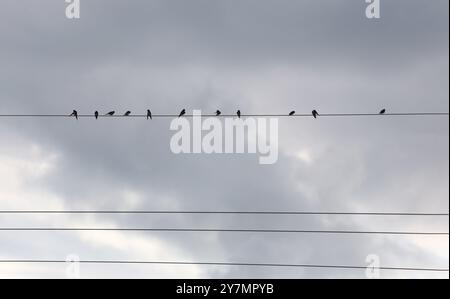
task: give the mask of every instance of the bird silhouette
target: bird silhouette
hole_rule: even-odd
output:
[[[99,112],[97,111],[94,112],[95,119],[98,119],[99,115]]]
[[[186,110],[184,109],[180,112],[179,117],[179,118],[185,115],[186,114]]]
[[[238,109],[237,114],[238,118],[241,118],[241,111],[239,110]]]
[[[115,111],[110,111],[112,112],[109,112],[105,115],[109,116],[113,116],[115,113]]]
[[[386,113],[386,109],[382,109],[379,114],[382,115]]]
[[[220,116],[221,115],[221,111],[219,110],[216,111],[216,116]]]
[[[296,113],[296,111],[291,111],[293,112],[290,112],[289,116],[294,116]]]
[[[125,116],[130,116],[131,115],[131,111],[127,111],[124,115]]]
[[[78,112],[75,110],[73,110],[72,114],[69,116],[74,117],[78,120]]]
[[[147,110],[147,120],[150,119],[152,119],[152,114],[150,110]]]
[[[313,117],[316,118],[320,115],[319,114],[317,110],[313,110],[312,113]]]

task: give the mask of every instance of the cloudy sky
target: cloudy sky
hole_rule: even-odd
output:
[[[325,113],[372,113],[386,107],[390,112],[449,112],[448,0],[381,0],[381,20],[366,19],[364,0],[81,0],[81,20],[66,20],[64,0],[0,0],[0,114],[68,114],[74,109],[90,115],[94,110],[143,113],[149,108],[155,113],[175,113],[184,108],[233,113],[239,108],[245,113],[309,113],[313,108]],[[170,119],[156,119],[150,123],[142,119],[82,119],[0,118],[0,210],[244,210],[448,213],[449,207],[449,117],[386,117],[380,118],[279,119],[279,161],[273,165],[259,165],[256,155],[174,155],[170,149]],[[448,237],[194,233],[74,232],[0,232],[0,259],[63,259],[71,253],[85,260],[130,260],[365,265],[368,254],[378,254],[383,266],[449,268],[449,242]],[[397,217],[185,215],[0,215],[0,227],[38,226],[43,227],[153,227],[448,231],[448,217]],[[365,278],[365,271],[283,268],[174,266],[81,265],[82,278]],[[65,265],[7,265],[0,265],[0,277],[66,278]],[[382,277],[433,277],[448,278],[448,274],[384,271]]]

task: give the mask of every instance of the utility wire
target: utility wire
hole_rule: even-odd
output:
[[[58,231],[62,232],[83,231],[89,231],[100,232],[111,231],[134,232],[190,232],[207,233],[212,232],[235,233],[286,233],[309,234],[349,234],[360,235],[364,234],[369,235],[409,235],[420,236],[418,235],[427,236],[448,236],[449,232],[417,232],[395,231],[364,231],[342,230],[290,230],[258,229],[208,229],[176,228],[67,228],[59,227],[55,228],[33,227],[25,227],[9,228],[1,227],[0,232],[16,232],[20,231],[31,232],[53,232]]]
[[[289,268],[287,267],[296,268],[315,268],[360,270],[371,269],[371,267],[363,266],[337,265],[327,265],[305,264],[289,264],[267,263],[246,263],[224,262],[191,262],[159,261],[132,261],[110,260],[89,260],[75,261],[53,260],[19,260],[0,260],[0,264],[63,264],[70,263],[93,264],[108,264],[131,265],[135,264],[144,265],[176,265],[180,266],[187,265],[216,266],[232,266],[255,267],[278,267]],[[449,268],[432,268],[410,267],[379,267],[380,270],[405,271],[434,272],[449,272]]]
[[[325,212],[303,211],[291,211],[293,212],[285,211],[175,211],[153,210],[84,210],[8,210],[0,210],[0,214],[209,214],[216,215],[220,214],[229,215],[293,215],[329,216],[398,216],[411,217],[415,216],[420,217],[448,217],[450,213],[414,213],[376,212]]]
[[[384,114],[374,113],[328,113],[320,114],[319,118],[322,117],[363,117],[376,116],[380,117],[393,116],[449,116],[449,112],[415,112],[411,113],[388,113]],[[1,114],[0,118],[72,118],[74,116],[58,114]],[[284,117],[288,118],[311,117],[313,116],[310,114],[297,114],[293,115],[283,114],[242,114],[241,117]],[[141,114],[132,114],[127,116],[123,115],[115,115],[111,116],[105,115],[99,115],[98,118],[147,118],[147,115]],[[154,118],[178,118],[179,114],[156,114],[151,116]],[[220,118],[233,117],[238,117],[234,114],[224,114],[217,116],[214,114],[205,114],[201,117],[216,117]],[[94,114],[80,114],[77,118],[95,118]],[[192,114],[181,116],[191,118],[195,116]]]

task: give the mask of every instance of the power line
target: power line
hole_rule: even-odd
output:
[[[402,212],[404,213],[388,212],[325,212],[303,211],[291,211],[293,212],[285,211],[175,211],[153,210],[140,210],[142,211],[134,210],[90,210],[8,210],[0,210],[0,214],[206,214],[243,215],[294,215],[329,216],[395,216],[414,217],[412,216],[425,217],[448,217],[450,213],[410,213]]]
[[[338,269],[361,270],[371,269],[371,267],[363,266],[337,265],[300,264],[289,264],[267,263],[248,263],[226,262],[198,262],[154,261],[132,261],[110,260],[87,260],[75,261],[53,260],[19,260],[0,260],[0,264],[63,264],[70,263],[93,264],[126,264],[131,265],[135,264],[144,265],[175,265],[179,266],[188,265],[213,266],[231,266],[254,267],[266,267],[297,268],[317,268]],[[405,271],[434,272],[449,272],[449,268],[431,268],[409,267],[379,267],[380,270]]]
[[[27,227],[9,228],[1,227],[0,231],[5,232],[16,232],[20,231],[31,232],[51,232],[58,231],[62,232],[83,231],[89,231],[100,232],[111,231],[134,232],[179,232],[208,233],[212,232],[225,233],[286,233],[291,234],[295,233],[300,234],[349,234],[360,235],[364,234],[369,235],[411,235],[420,236],[418,235],[427,236],[448,236],[449,232],[417,232],[395,231],[365,231],[343,230],[293,230],[259,229],[208,229],[194,228],[196,229],[188,228],[68,228],[58,227],[54,228],[34,227]]]
[[[325,113],[320,115],[319,117],[372,117],[379,116],[377,117],[396,116],[449,116],[449,112],[413,112],[411,113],[388,113],[384,114],[374,113]],[[60,114],[1,114],[0,118],[73,118],[73,116]],[[242,114],[241,117],[284,117],[289,118],[312,117],[312,114],[297,114],[293,115],[283,114]],[[98,118],[147,118],[147,115],[141,114],[136,114],[134,115],[115,115],[111,116],[107,115],[99,115]],[[156,114],[151,116],[154,118],[178,118],[179,114]],[[224,114],[217,116],[214,114],[205,114],[201,117],[216,117],[220,118],[237,117],[235,114]],[[77,118],[96,118],[94,114],[80,114]],[[187,114],[182,117],[193,118],[194,114]]]

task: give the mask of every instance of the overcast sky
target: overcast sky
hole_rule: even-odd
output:
[[[309,113],[313,108],[325,113],[377,113],[382,107],[391,112],[449,112],[449,2],[445,0],[381,0],[381,20],[366,19],[364,0],[81,0],[81,20],[67,20],[64,0],[0,0],[0,114],[68,114],[74,109],[84,114],[110,111],[143,113],[150,108],[155,113],[176,113],[183,108],[233,113],[239,108],[244,113]],[[0,119],[0,210],[40,209],[95,210],[243,210],[401,212],[449,212],[449,117],[392,117],[379,118],[279,119],[279,161],[273,165],[259,165],[256,155],[174,155],[170,150],[170,119],[100,119]],[[449,268],[449,237],[200,233],[60,232],[0,232],[0,259],[64,259],[70,253],[86,260],[130,260],[364,265],[367,254],[378,254],[383,266]],[[231,228],[448,231],[448,218],[283,216],[181,215],[88,216],[0,215],[0,227],[43,226]],[[365,277],[364,271],[245,267],[82,265],[82,278],[298,278]],[[0,277],[65,277],[65,265],[0,265]],[[389,272],[382,272],[382,277],[445,277],[449,274]]]

